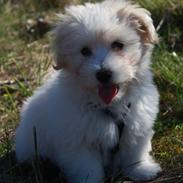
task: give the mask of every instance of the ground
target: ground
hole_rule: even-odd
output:
[[[65,4],[71,3],[71,1],[65,0],[66,1],[52,0],[53,1],[45,0],[34,1],[29,0],[25,1],[21,0],[0,0],[0,182],[5,183],[28,183],[32,182],[41,183],[46,182],[51,183],[58,182],[64,182],[64,178],[62,173],[60,173],[46,162],[46,164],[38,160],[32,163],[32,166],[17,163],[13,151],[14,145],[13,140],[15,129],[18,124],[19,118],[19,113],[22,103],[26,97],[30,96],[35,88],[40,85],[43,77],[49,68],[51,63],[52,57],[50,53],[50,46],[51,34],[49,30],[54,26],[55,17],[55,13],[61,12]],[[183,45],[183,0],[158,0],[154,1],[144,0],[135,0],[151,12],[155,25],[160,36],[160,42],[156,47],[153,56],[153,71],[155,75],[155,81],[161,94],[160,111],[155,127],[156,133],[153,140],[153,154],[163,167],[163,171],[156,180],[150,182],[183,183]],[[126,178],[118,176],[111,182],[116,183],[124,182]],[[73,0],[76,4],[79,0]],[[48,171],[50,172],[48,177]]]

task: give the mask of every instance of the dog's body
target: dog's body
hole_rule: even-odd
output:
[[[37,142],[39,155],[50,159],[63,169],[70,182],[75,183],[96,183],[103,180],[104,176],[104,167],[110,164],[110,167],[114,173],[118,168],[127,176],[135,180],[148,180],[154,178],[160,170],[159,164],[155,163],[149,154],[151,150],[151,141],[153,134],[153,126],[158,110],[158,106],[159,96],[156,88],[152,80],[152,75],[149,68],[150,62],[150,57],[153,45],[157,40],[157,36],[147,11],[134,5],[118,0],[109,0],[96,4],[87,4],[84,6],[73,6],[66,9],[66,15],[62,17],[64,21],[57,25],[55,32],[55,39],[53,47],[55,54],[55,68],[62,70],[56,72],[25,104],[22,113],[22,120],[16,134],[16,152],[18,160],[22,161],[32,159],[35,155],[35,140],[34,129],[36,129]],[[124,127],[120,136],[119,123],[124,123]],[[116,152],[110,152],[119,144],[119,150]]]

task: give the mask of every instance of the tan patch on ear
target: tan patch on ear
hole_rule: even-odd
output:
[[[147,9],[141,8],[137,5],[133,5],[129,4],[117,12],[117,16],[118,16],[120,21],[126,20],[127,21],[135,28],[142,39],[143,42],[146,43],[150,43],[155,44],[159,42],[159,39],[153,24],[150,14],[151,13],[146,10]]]
[[[155,29],[153,25],[150,25],[150,23],[145,21],[146,20],[142,20],[144,19],[140,17],[135,17],[135,16],[134,14],[134,18],[135,20],[136,18],[135,23],[136,21],[137,31],[142,39],[143,42],[148,43],[157,44],[159,41],[159,39]]]

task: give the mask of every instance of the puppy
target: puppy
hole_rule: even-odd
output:
[[[96,4],[88,3],[81,5],[66,7],[64,15],[60,15],[60,20],[56,26],[54,33],[53,49],[54,55],[54,68],[57,70],[50,79],[45,82],[25,103],[21,115],[21,122],[16,133],[16,154],[19,161],[29,160],[35,157],[35,142],[37,143],[36,151],[41,157],[50,159],[55,163],[65,172],[68,182],[73,183],[94,183],[103,182],[107,172],[114,173],[119,171],[133,180],[148,180],[154,178],[161,169],[159,165],[153,159],[149,153],[151,150],[151,140],[154,133],[153,130],[154,121],[158,112],[159,95],[156,87],[153,82],[151,69],[150,68],[153,45],[158,42],[158,37],[154,28],[150,14],[147,10],[123,0],[107,0]]]

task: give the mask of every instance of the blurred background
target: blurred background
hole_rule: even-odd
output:
[[[14,157],[13,146],[13,140],[15,129],[19,120],[19,112],[23,101],[32,94],[33,90],[41,84],[43,76],[45,75],[51,66],[52,56],[50,52],[51,31],[56,21],[56,13],[63,12],[64,5],[73,4],[84,3],[84,0],[0,0],[0,182],[5,183],[14,183],[34,182],[38,183],[47,182],[64,182],[63,174],[52,171],[54,177],[43,172],[50,170],[46,165],[42,169],[41,163],[33,162],[31,167],[21,164],[17,164]],[[151,12],[154,23],[160,37],[160,43],[157,45],[153,54],[153,61],[152,68],[155,75],[155,80],[161,94],[160,107],[160,112],[155,127],[156,133],[153,142],[153,154],[165,170],[155,182],[183,183],[183,0],[133,0],[146,8]],[[123,182],[124,178],[119,176],[114,179],[113,183]]]

